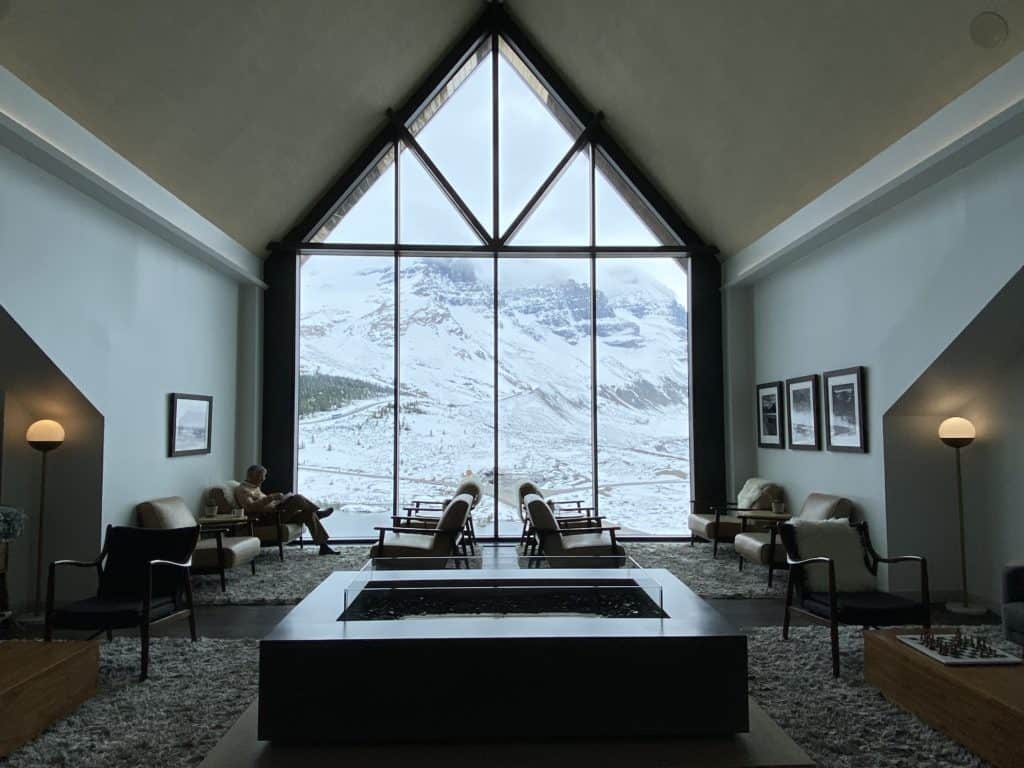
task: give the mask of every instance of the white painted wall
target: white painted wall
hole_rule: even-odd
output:
[[[236,445],[239,315],[239,286],[235,279],[217,271],[12,152],[0,146],[0,302],[105,417],[103,522],[127,523],[134,504],[143,499],[171,494],[182,495],[197,509],[205,485],[234,474]],[[168,393],[178,391],[214,396],[213,452],[207,456],[167,458]]]
[[[895,516],[913,516],[927,527],[928,510],[886,510],[882,415],[1024,264],[1024,138],[1018,138],[773,274],[753,283],[749,293],[729,290],[727,316],[743,318],[746,301],[752,314],[753,342],[750,352],[734,345],[726,354],[753,355],[753,379],[730,376],[730,403],[753,398],[753,384],[856,365],[866,365],[870,452],[865,455],[757,449],[755,471],[782,483],[796,503],[813,490],[844,494],[855,501],[870,523],[876,545],[884,551]],[[939,589],[957,573],[955,542],[949,542],[948,556],[932,567]],[[730,439],[750,440],[747,430],[733,426]],[[744,360],[730,360],[726,370],[744,371]],[[906,531],[905,517],[898,526]]]

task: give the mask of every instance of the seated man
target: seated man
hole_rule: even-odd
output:
[[[302,495],[291,493],[287,494],[277,493],[265,494],[260,487],[267,477],[267,469],[260,465],[252,465],[247,469],[246,480],[239,485],[235,493],[237,502],[248,516],[260,519],[263,524],[274,523],[274,512],[280,509],[282,523],[296,522],[305,524],[314,542],[320,545],[319,555],[331,555],[339,553],[327,544],[328,535],[320,519],[332,513],[333,509],[322,509]]]

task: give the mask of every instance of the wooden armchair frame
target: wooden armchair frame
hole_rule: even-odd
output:
[[[191,556],[185,562],[179,562],[162,559],[154,559],[146,561],[146,582],[142,597],[142,613],[138,624],[141,646],[141,668],[139,682],[144,681],[148,678],[150,627],[167,621],[188,616],[190,635],[193,642],[197,641],[197,635],[191,579]],[[177,597],[174,601],[176,610],[155,620],[151,618],[153,594],[153,569],[157,567],[168,567],[182,570],[185,607],[177,609]],[[98,580],[102,579],[104,562],[109,554],[108,543],[110,526],[108,526],[108,534],[98,557],[93,561],[61,560],[54,561],[49,564],[44,630],[44,639],[48,642],[53,640],[57,568],[62,567],[95,568]],[[114,626],[106,626],[98,629],[89,639],[105,632],[108,640],[112,639]]]
[[[781,527],[780,533],[787,550],[787,560],[790,570],[787,586],[783,627],[783,639],[788,639],[791,615],[794,611],[816,622],[829,626],[833,677],[839,677],[838,625],[842,622],[840,600],[845,593],[836,590],[835,562],[831,557],[821,556],[806,558],[794,558],[791,553],[799,554],[794,526],[789,522]],[[879,563],[889,564],[918,563],[920,568],[920,602],[916,604],[910,603],[907,607],[908,617],[915,609],[922,612],[922,625],[926,628],[930,627],[930,595],[927,562],[924,557],[908,555],[893,557],[884,557],[878,554],[871,544],[866,521],[851,524],[858,532],[863,549],[865,564],[872,574],[876,574]],[[828,617],[823,617],[802,607],[804,590],[805,568],[812,567],[827,567],[828,581]],[[866,628],[879,626],[873,623],[861,624]],[[794,592],[800,604],[794,605]],[[898,623],[915,623],[911,621]]]

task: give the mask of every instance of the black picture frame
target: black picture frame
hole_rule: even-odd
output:
[[[755,412],[757,417],[757,432],[758,446],[762,448],[771,448],[784,449],[786,444],[785,433],[785,404],[783,398],[783,382],[779,381],[761,383],[756,386]]]
[[[169,401],[168,457],[192,456],[212,453],[212,428],[213,396],[178,393],[170,393]]]
[[[866,404],[865,369],[862,365],[823,373],[825,426],[826,447],[828,451],[864,453],[868,452],[868,439],[866,427]],[[841,414],[842,418],[836,418]]]
[[[807,450],[814,451],[821,450],[819,376],[816,374],[786,379],[786,407],[789,448],[793,450]],[[794,408],[794,393],[799,396],[798,408]],[[797,423],[793,424],[795,412],[797,416]],[[806,439],[809,431],[811,440]],[[806,424],[809,417],[810,425]]]

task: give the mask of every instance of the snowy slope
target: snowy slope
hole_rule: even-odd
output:
[[[651,533],[682,533],[689,491],[686,311],[661,271],[616,262],[599,263],[597,311],[599,490],[603,513],[625,526]],[[487,259],[410,258],[402,263],[400,305],[400,501],[443,495],[463,474],[472,473],[493,486],[494,448],[494,301],[492,262]],[[589,265],[584,261],[554,266],[542,261],[500,263],[498,333],[499,513],[503,533],[514,533],[519,519],[511,501],[517,481],[534,478],[548,491],[574,497],[591,497],[590,318]],[[394,376],[394,275],[392,259],[316,256],[302,266],[300,371],[367,381],[391,389]],[[329,521],[337,535],[364,532],[391,514],[394,411],[386,394],[324,412],[303,414],[300,420],[300,490],[341,509]],[[476,516],[478,527],[488,528],[494,507],[490,500]]]

